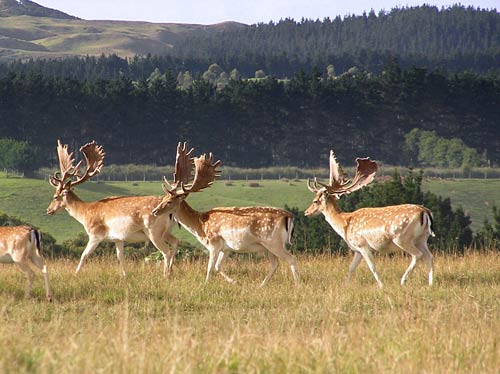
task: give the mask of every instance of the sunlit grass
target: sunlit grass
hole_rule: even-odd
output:
[[[386,288],[380,291],[365,264],[360,266],[351,284],[345,287],[344,282],[351,257],[298,257],[303,284],[295,288],[288,266],[283,263],[265,289],[257,288],[269,268],[266,260],[233,257],[227,261],[226,271],[237,280],[237,284],[229,284],[216,274],[208,285],[204,283],[206,260],[177,262],[171,279],[164,280],[160,266],[127,260],[127,278],[120,277],[116,258],[91,258],[78,276],[73,275],[77,262],[62,260],[48,263],[55,300],[53,304],[45,303],[42,277],[37,275],[33,299],[24,301],[25,278],[14,266],[0,265],[0,306],[1,319],[0,372],[63,372],[82,373],[107,372],[417,372],[421,373],[496,372],[500,366],[500,323],[497,318],[500,307],[500,256],[494,253],[476,254],[460,257],[436,256],[436,284],[430,288],[426,285],[426,269],[424,263],[419,265],[405,287],[399,286],[399,279],[409,263],[408,257],[377,257],[377,267]]]

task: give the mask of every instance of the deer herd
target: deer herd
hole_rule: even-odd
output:
[[[163,255],[163,275],[170,276],[179,241],[171,233],[177,222],[196,238],[209,252],[206,279],[208,283],[213,268],[229,283],[235,282],[223,270],[223,264],[229,252],[267,254],[270,262],[270,270],[259,286],[265,286],[278,268],[278,258],[289,264],[295,284],[300,283],[296,257],[287,250],[286,245],[291,244],[294,227],[292,213],[273,207],[221,207],[202,212],[193,209],[187,202],[189,194],[201,191],[211,186],[220,174],[220,161],[214,162],[212,154],[193,157],[194,149],[188,149],[187,144],[178,143],[173,182],[164,177],[164,196],[133,196],[111,197],[92,202],[83,202],[72,189],[102,171],[105,154],[104,149],[93,141],[79,148],[84,158],[76,164],[73,154],[68,151],[68,146],[58,141],[57,150],[60,170],[49,177],[49,181],[56,191],[47,209],[49,215],[65,210],[83,226],[88,236],[88,241],[75,272],[80,272],[87,257],[105,240],[114,242],[121,272],[125,277],[124,242],[151,242]],[[307,182],[307,188],[315,194],[312,203],[305,212],[306,217],[321,214],[355,254],[348,272],[347,283],[363,257],[379,287],[383,287],[374,264],[374,252],[405,252],[411,256],[411,262],[401,279],[402,286],[422,256],[429,268],[428,283],[433,284],[433,257],[427,246],[427,239],[432,234],[432,213],[425,207],[411,204],[359,209],[353,212],[341,212],[336,200],[371,183],[377,171],[377,163],[367,158],[357,158],[356,174],[351,180],[346,177],[334,154],[330,151],[330,175],[328,185],[315,179]],[[47,299],[52,300],[47,268],[41,255],[41,235],[39,231],[28,226],[0,227],[0,263],[15,263],[26,274],[28,281],[25,297],[30,297],[34,274],[29,265],[30,261],[43,272]]]

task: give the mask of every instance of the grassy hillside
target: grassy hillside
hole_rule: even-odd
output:
[[[200,193],[194,193],[189,198],[189,202],[195,209],[204,210],[217,206],[236,206],[269,205],[280,207],[289,206],[304,209],[310,204],[312,196],[305,186],[305,181],[292,181],[265,180],[253,182],[248,181],[216,182],[213,187]],[[0,179],[0,210],[32,223],[55,236],[58,241],[73,237],[79,232],[83,232],[82,226],[65,212],[52,216],[47,216],[45,211],[55,190],[46,181],[18,178],[4,178]],[[500,180],[433,180],[424,181],[424,188],[444,197],[450,196],[453,206],[461,205],[467,213],[472,216],[474,230],[482,227],[484,218],[491,215],[491,206],[494,202],[500,207]],[[78,187],[75,192],[86,202],[110,196],[125,195],[163,195],[160,182],[120,182],[94,183],[90,182]],[[183,229],[178,235],[183,239],[192,239]],[[250,187],[256,182],[260,187]]]
[[[423,188],[443,197],[449,197],[454,207],[461,205],[466,213],[472,217],[472,229],[477,230],[483,226],[484,219],[487,218],[491,220],[492,216],[491,212],[491,208],[494,204],[500,208],[500,179],[492,179],[488,180],[476,179],[431,179],[423,182]]]
[[[73,55],[92,55],[111,54],[115,53],[123,57],[127,56],[144,55],[148,53],[163,54],[171,49],[173,43],[189,35],[193,32],[201,33],[236,27],[243,27],[243,24],[227,23],[216,25],[166,24],[142,22],[116,21],[91,21],[76,19],[64,19],[41,17],[24,16],[0,17],[0,58],[5,60],[29,56],[34,57],[57,57]]]
[[[55,303],[45,303],[41,274],[36,275],[33,300],[23,300],[25,278],[14,266],[0,264],[0,302],[2,313],[0,355],[0,373],[161,373],[165,372],[202,373],[497,373],[500,366],[500,340],[498,316],[500,305],[500,274],[497,254],[474,254],[462,256],[436,256],[436,282],[432,288],[427,287],[425,266],[419,265],[404,287],[399,286],[399,279],[410,261],[407,257],[378,257],[377,263],[385,288],[379,291],[365,263],[361,264],[349,286],[343,286],[351,258],[298,256],[298,265],[302,278],[301,287],[294,287],[289,268],[282,263],[268,285],[261,289],[257,288],[268,270],[267,259],[247,261],[241,256],[227,260],[226,271],[239,283],[229,284],[216,274],[208,285],[203,284],[207,261],[176,261],[172,278],[167,281],[162,277],[160,267],[142,262],[127,261],[127,278],[120,277],[116,259],[91,258],[78,276],[74,276],[76,261],[59,260],[48,263]]]

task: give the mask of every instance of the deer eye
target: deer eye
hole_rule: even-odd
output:
[[[319,204],[320,203],[319,200],[314,200],[313,203],[315,204]]]

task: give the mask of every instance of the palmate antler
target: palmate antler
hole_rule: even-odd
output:
[[[311,181],[308,179],[307,185],[309,190],[314,193],[317,193],[321,188],[325,188],[329,194],[335,194],[339,195],[344,194],[348,194],[360,189],[373,181],[378,168],[377,163],[369,158],[356,158],[357,165],[355,175],[353,179],[347,179],[342,168],[336,159],[335,155],[331,149],[330,154],[330,177],[328,185],[320,182],[314,177],[314,182],[311,186]]]
[[[185,141],[182,146],[180,141],[177,146],[177,150],[175,166],[173,176],[174,180],[171,184],[164,175],[163,179],[164,183],[163,188],[166,193],[169,193],[176,190],[183,185],[188,184],[192,176],[193,158],[192,160],[191,155],[194,151],[194,147],[187,151],[187,144]]]
[[[66,189],[84,182],[100,172],[104,165],[104,159],[105,153],[102,146],[97,145],[95,141],[86,144],[80,148],[80,152],[82,152],[84,156],[86,164],[86,169],[82,176],[78,174],[83,163],[82,159],[75,167],[74,162],[73,153],[68,151],[68,145],[63,145],[58,139],[58,145],[57,149],[60,167],[60,171],[55,172],[54,175],[49,177],[49,181],[54,188]]]
[[[170,184],[164,176],[163,190],[167,193],[173,195],[186,195],[192,192],[196,192],[211,186],[217,177],[219,177],[221,172],[217,168],[221,163],[220,159],[213,164],[213,156],[211,152],[208,157],[204,154],[199,157],[192,158],[190,157],[194,150],[192,147],[188,152],[186,142],[182,146],[179,141],[177,148],[177,152],[174,176],[174,181]],[[194,168],[194,178],[193,175],[193,166]]]
[[[333,188],[329,188],[329,193],[339,194],[350,193],[360,189],[373,181],[376,173],[378,169],[377,163],[373,161],[368,158],[357,158],[356,160],[357,164],[355,176],[352,180],[346,179],[337,182]]]

